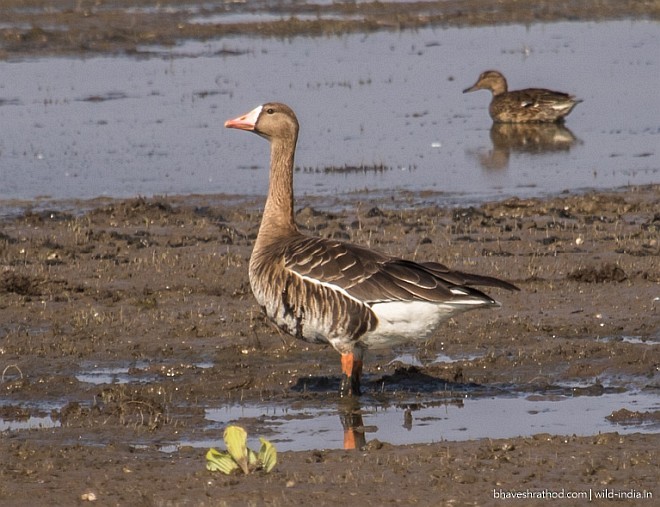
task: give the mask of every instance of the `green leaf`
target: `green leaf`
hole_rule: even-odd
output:
[[[208,450],[206,454],[207,465],[207,469],[211,471],[220,471],[226,474],[231,474],[240,468],[246,475],[257,469],[263,468],[267,473],[274,468],[277,462],[276,451],[275,446],[261,436],[260,439],[262,445],[258,454],[247,447],[247,433],[243,428],[236,426],[228,426],[224,432],[224,440],[227,448],[227,452],[220,452],[213,448]]]
[[[224,432],[224,440],[228,451],[231,456],[240,467],[246,475],[249,473],[248,460],[248,450],[246,445],[247,437],[247,433],[243,428],[236,426],[228,426]]]
[[[259,464],[259,459],[257,453],[256,453],[252,450],[248,448],[248,463],[251,470],[258,468]]]
[[[271,471],[275,466],[277,462],[276,450],[275,446],[268,441],[262,437],[260,437],[261,445],[262,443],[259,453],[259,459],[262,464],[264,469],[267,473]]]
[[[239,469],[239,466],[229,454],[225,452],[220,452],[212,448],[206,453],[206,458],[207,462],[206,467],[208,471],[219,471],[228,475]]]

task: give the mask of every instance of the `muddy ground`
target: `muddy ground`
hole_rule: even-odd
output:
[[[533,437],[397,446],[366,435],[363,449],[281,452],[273,473],[226,477],[205,471],[204,448],[167,448],[166,443],[207,438],[221,442],[222,428],[210,428],[203,409],[241,402],[275,402],[311,406],[336,406],[359,421],[359,406],[338,399],[339,367],[337,354],[328,348],[307,345],[278,333],[264,319],[250,294],[246,266],[258,226],[261,202],[217,196],[190,196],[119,201],[4,203],[0,229],[0,420],[22,422],[34,417],[51,417],[57,427],[0,432],[0,505],[96,505],[492,505],[502,503],[493,494],[512,491],[554,494],[561,505],[583,505],[585,500],[568,500],[570,493],[651,492],[658,498],[658,433],[617,434],[617,428],[659,424],[660,412],[612,411],[612,432],[586,437],[540,434]],[[517,393],[552,394],[557,385],[579,384],[575,395],[596,396],[609,389],[636,389],[657,394],[660,363],[656,345],[641,346],[623,338],[656,343],[660,337],[659,185],[538,200],[509,200],[466,209],[406,206],[418,196],[397,196],[398,210],[389,203],[368,201],[331,213],[319,202],[300,202],[299,224],[311,233],[357,241],[399,256],[443,262],[453,267],[507,278],[521,287],[521,293],[492,292],[503,304],[501,311],[466,314],[448,322],[418,354],[423,361],[441,352],[450,356],[475,354],[479,358],[413,368],[393,362],[394,352],[384,351],[367,356],[365,394],[386,404],[419,393],[420,399],[441,399],[445,390],[492,386]],[[521,9],[517,0],[319,5],[296,4],[286,7],[297,19],[284,22],[198,25],[192,22],[194,1],[91,1],[3,0],[0,15],[0,59],[108,53],[149,56],[152,47],[173,44],[184,38],[200,39],[247,33],[281,37],[416,27],[584,19],[659,18],[659,1],[534,2],[534,9]],[[130,365],[131,384],[89,384],[76,377],[91,368]],[[204,3],[203,15],[264,9],[262,3]],[[506,500],[519,505],[547,505],[548,499]],[[309,20],[309,14],[339,14],[341,19]],[[636,499],[630,505],[652,505],[648,499]]]
[[[206,437],[221,440],[221,431],[204,420],[204,407],[233,403],[268,401],[315,406],[343,403],[335,393],[339,382],[339,356],[329,348],[308,345],[276,332],[256,307],[247,282],[247,263],[260,218],[258,201],[235,204],[222,196],[185,197],[68,203],[69,210],[25,207],[2,219],[0,237],[0,365],[3,370],[1,415],[6,421],[50,414],[62,427],[4,432],[0,437],[0,504],[27,505],[46,494],[50,505],[73,505],[92,492],[100,505],[270,505],[319,504],[487,505],[493,503],[493,489],[586,491],[607,488],[657,492],[659,434],[616,434],[617,425],[659,424],[660,412],[613,411],[612,432],[589,437],[541,435],[525,438],[394,446],[367,436],[363,450],[317,450],[280,453],[280,462],[272,474],[229,478],[205,471],[204,449],[185,447],[164,453],[160,443]],[[304,202],[296,219],[310,233],[351,240],[401,256],[441,261],[457,268],[505,277],[521,287],[521,293],[496,292],[503,309],[462,315],[444,326],[419,355],[481,353],[477,359],[413,368],[392,363],[393,352],[370,353],[366,363],[365,394],[393,403],[404,393],[433,398],[450,386],[496,386],[543,394],[562,382],[579,382],[595,395],[610,385],[657,391],[660,360],[654,346],[641,347],[620,337],[657,341],[660,333],[659,186],[540,200],[511,199],[474,208],[392,208],[372,201],[334,213]],[[75,376],[91,365],[141,364],[130,372],[137,380],[148,374],[149,382],[99,385],[79,381]],[[43,409],[48,401],[59,408]]]
[[[535,0],[532,4],[513,0],[444,0],[393,2],[277,2],[262,0],[243,2],[205,2],[193,0],[3,0],[0,12],[0,58],[10,59],[46,55],[65,55],[127,54],[147,57],[159,46],[171,46],[184,39],[203,40],[236,35],[250,35],[282,38],[300,36],[332,36],[355,32],[392,31],[432,26],[477,26],[512,23],[528,24],[566,20],[660,19],[660,0]],[[284,15],[282,20],[267,18],[272,13]],[[198,18],[205,18],[213,22],[198,23]],[[247,19],[246,15],[253,15],[257,22]]]

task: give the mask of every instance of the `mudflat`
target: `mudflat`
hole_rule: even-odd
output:
[[[554,0],[536,0],[531,7],[522,7],[518,0],[436,0],[412,2],[388,1],[366,2],[237,2],[229,6],[223,2],[202,2],[195,0],[82,0],[67,2],[55,2],[47,0],[4,0],[0,20],[0,58],[14,58],[42,56],[113,54],[148,55],[151,47],[173,45],[182,40],[202,40],[235,35],[247,35],[285,38],[299,36],[332,36],[350,33],[365,33],[384,30],[394,31],[432,26],[481,26],[512,23],[527,24],[568,20],[660,19],[660,2],[631,0],[577,0],[561,2]]]
[[[246,268],[260,218],[260,201],[235,203],[220,195],[69,202],[68,210],[22,205],[2,220],[0,238],[0,287],[2,419],[12,421],[50,415],[57,427],[1,433],[0,499],[4,505],[25,505],[47,495],[50,505],[72,505],[93,494],[100,505],[198,505],[389,504],[438,505],[438,501],[462,505],[496,504],[498,492],[549,493],[612,490],[656,493],[658,433],[617,434],[617,426],[659,424],[660,412],[612,411],[612,432],[584,437],[543,434],[518,438],[400,446],[366,436],[361,450],[324,450],[322,438],[315,450],[281,452],[273,473],[227,477],[205,470],[204,449],[183,446],[163,451],[162,443],[208,438],[222,448],[222,429],[209,427],[203,407],[255,402],[282,402],[317,407],[344,403],[336,394],[339,381],[339,356],[329,347],[310,345],[279,333],[266,320],[251,296]],[[609,385],[657,391],[660,254],[658,202],[659,185],[544,199],[513,199],[466,208],[393,208],[371,203],[331,212],[307,204],[296,214],[300,226],[311,233],[358,242],[395,255],[442,262],[455,268],[503,277],[520,286],[521,292],[490,291],[504,305],[500,311],[470,312],[447,323],[422,349],[412,351],[421,356],[475,354],[475,359],[410,367],[392,362],[394,352],[369,353],[365,367],[365,394],[392,400],[417,392],[422,400],[440,396],[447,386],[500,386],[541,396],[563,382],[589,385],[576,395],[599,396]],[[77,376],[91,365],[132,365],[135,382],[98,384],[81,381]],[[547,502],[526,498],[526,505]]]

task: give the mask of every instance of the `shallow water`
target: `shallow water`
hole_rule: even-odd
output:
[[[373,196],[390,195],[399,190],[432,192],[427,200],[445,204],[459,201],[477,202],[511,195],[532,196],[586,188],[602,189],[660,181],[660,129],[657,84],[660,61],[660,28],[656,22],[620,21],[603,23],[584,22],[472,28],[427,29],[321,38],[297,37],[289,40],[230,38],[205,43],[189,42],[172,49],[144,48],[150,58],[98,57],[88,59],[54,58],[0,63],[0,123],[1,201],[45,196],[60,199],[169,194],[212,193],[264,195],[269,150],[258,137],[223,129],[223,122],[267,100],[282,100],[294,106],[302,125],[297,161],[296,189],[299,195],[344,196],[368,191]],[[573,93],[584,100],[568,118],[565,129],[531,127],[524,131],[492,130],[487,111],[488,92],[460,93],[486,68],[498,68],[507,76],[511,88],[543,86]],[[346,166],[364,169],[332,172]]]
[[[568,394],[538,394],[491,396],[467,395],[439,400],[413,398],[395,403],[380,403],[372,399],[349,407],[342,402],[318,404],[312,402],[295,406],[271,404],[225,406],[206,409],[207,435],[217,429],[217,437],[191,438],[185,436],[179,441],[159,443],[164,451],[171,452],[182,446],[204,447],[220,445],[222,432],[227,425],[236,424],[250,428],[251,444],[258,449],[258,436],[264,436],[276,444],[279,451],[343,448],[347,407],[360,417],[360,422],[352,429],[364,434],[366,442],[375,439],[395,445],[490,438],[510,438],[540,434],[587,436],[616,431],[622,434],[639,432],[658,433],[660,429],[658,422],[619,424],[607,419],[613,412],[624,409],[634,412],[657,412],[660,408],[660,401],[656,393],[635,391],[607,392],[596,396],[572,396]],[[59,420],[44,413],[45,406],[39,406],[38,414],[17,420],[0,418],[0,432],[59,428]]]
[[[632,378],[602,378],[593,382],[585,381],[533,386],[529,384],[480,386],[471,384],[447,384],[445,392],[425,392],[421,394],[391,384],[387,393],[370,391],[358,400],[341,399],[332,394],[317,392],[318,396],[295,402],[230,403],[219,406],[211,404],[204,407],[204,424],[195,426],[189,435],[182,427],[180,440],[158,439],[157,447],[164,452],[175,452],[181,446],[208,447],[221,445],[222,430],[232,423],[248,428],[253,447],[258,448],[257,436],[264,436],[276,444],[280,451],[342,448],[347,430],[363,437],[362,445],[374,439],[396,445],[491,438],[510,438],[541,434],[589,436],[604,432],[635,433],[659,433],[660,429],[656,415],[660,410],[660,399],[656,389],[647,385],[646,381]],[[143,384],[178,375],[177,365],[150,364],[142,361],[129,364],[106,364],[84,363],[74,376],[79,382],[97,386],[120,384]],[[0,415],[0,432],[58,429],[62,423],[57,415],[67,404],[69,400],[20,402],[5,400],[0,406],[11,414],[10,406],[16,411],[14,416]],[[622,410],[649,416],[648,419],[610,420],[610,416]],[[643,350],[657,345],[658,341],[642,341],[635,337],[623,337]],[[419,364],[419,359],[403,353],[392,360],[405,365]],[[466,358],[440,354],[429,363],[461,361]],[[197,362],[190,368],[213,368],[212,362]],[[96,436],[81,433],[80,440],[98,443]],[[144,439],[135,442],[136,446],[155,445]]]
[[[626,392],[589,396],[544,395],[483,397],[467,397],[461,399],[436,402],[411,401],[388,406],[365,403],[360,408],[367,441],[375,439],[397,445],[445,441],[458,441],[487,438],[510,438],[546,433],[556,435],[574,435],[583,436],[615,431],[623,434],[637,432],[657,433],[660,429],[657,424],[635,424],[625,425],[613,423],[606,419],[613,411],[624,409],[643,412],[660,410],[660,402],[656,394],[636,392]],[[260,419],[256,429],[278,446],[279,450],[305,450],[323,448],[342,448],[344,434],[341,419],[341,407],[329,408],[300,408],[265,406],[236,406],[207,410],[207,419],[222,428],[231,423],[245,424],[242,420],[248,419],[253,427],[255,418]],[[191,441],[180,444],[199,446],[209,445],[205,440],[199,443]]]
[[[83,365],[84,369],[74,376],[80,382],[96,385],[111,384],[147,383],[155,379],[159,374],[171,377],[176,375],[174,366],[170,369],[159,369],[157,373],[151,370],[147,362],[138,361],[129,365],[118,365],[97,364]],[[194,368],[210,368],[214,364],[210,362],[199,362],[191,365]]]

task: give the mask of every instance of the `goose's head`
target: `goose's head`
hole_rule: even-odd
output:
[[[291,108],[285,104],[272,102],[264,104],[257,107],[251,111],[237,118],[228,120],[224,123],[226,128],[233,128],[242,130],[251,131],[269,140],[280,138],[281,139],[296,139],[299,127],[298,121],[295,114]]]

